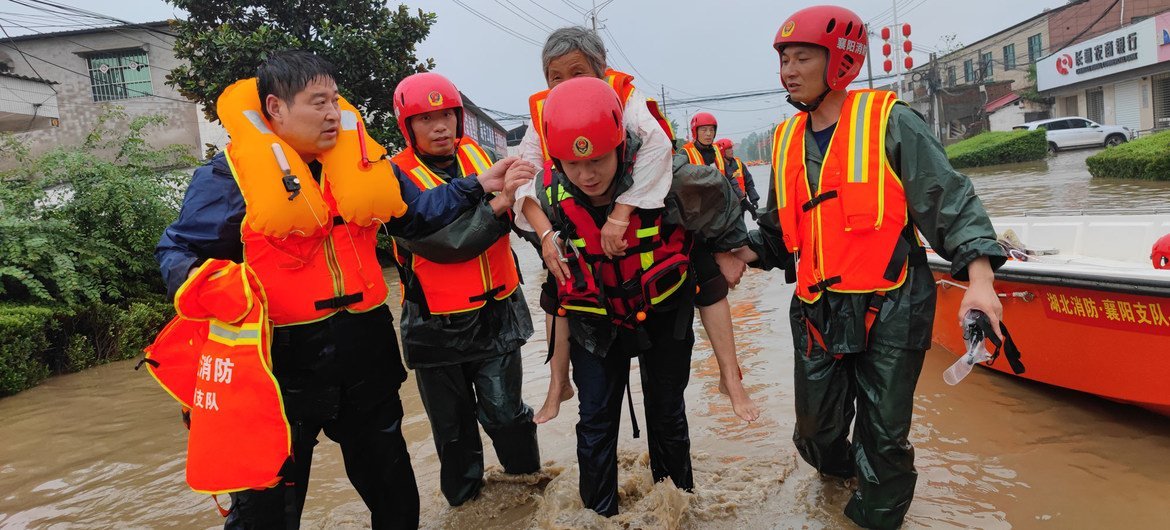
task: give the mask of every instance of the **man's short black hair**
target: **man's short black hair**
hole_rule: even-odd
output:
[[[290,104],[297,93],[301,92],[309,83],[318,78],[334,79],[335,68],[331,62],[324,58],[310,52],[299,50],[288,50],[271,53],[266,61],[257,68],[258,88],[261,105],[265,117],[271,119],[264,103],[269,93]]]

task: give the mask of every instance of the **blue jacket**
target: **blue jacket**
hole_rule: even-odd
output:
[[[238,262],[243,260],[241,226],[245,213],[245,204],[239,187],[232,175],[222,152],[195,170],[184,199],[178,219],[165,230],[154,252],[171,297],[186,279],[190,270],[208,259],[226,259]],[[474,177],[455,179],[448,185],[421,192],[395,165],[395,175],[399,182],[404,202],[408,205],[407,215],[385,224],[391,235],[410,239],[427,235],[453,222],[461,213],[483,200],[484,192]]]

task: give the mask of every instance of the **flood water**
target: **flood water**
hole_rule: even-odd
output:
[[[733,416],[729,402],[717,392],[718,372],[708,344],[700,336],[693,356],[691,382],[686,395],[695,458],[696,492],[686,495],[667,484],[651,485],[643,438],[634,441],[627,421],[621,439],[623,514],[607,522],[580,508],[576,490],[575,443],[576,399],[565,402],[560,416],[538,430],[546,468],[539,476],[502,476],[487,442],[488,484],[481,499],[457,509],[449,508],[438,491],[438,466],[428,424],[412,377],[401,390],[406,412],[404,428],[421,490],[424,528],[847,528],[852,525],[840,514],[849,492],[822,479],[796,456],[792,446],[792,345],[786,315],[792,292],[777,273],[750,271],[731,297],[744,381],[765,414],[750,425]],[[906,528],[1166,528],[1170,492],[1170,420],[1134,408],[980,369],[954,388],[943,384],[941,375],[954,357],[938,346],[929,353],[919,382],[912,435],[920,478]],[[190,492],[183,480],[185,436],[176,405],[145,372],[133,372],[133,362],[121,362],[53,379],[32,390],[0,400],[0,528],[212,528],[223,524],[208,497]],[[1082,166],[1087,152],[1070,152],[1041,163],[969,172],[992,214],[1106,208],[1170,208],[1170,183],[1091,181]],[[304,520],[305,528],[360,528],[368,526],[368,513],[346,480],[337,446],[323,437],[317,450]],[[525,400],[536,408],[542,403],[548,380],[543,325],[525,349]],[[532,249],[516,245],[526,277],[525,293],[536,316],[539,264]],[[637,377],[631,377],[638,417],[644,421]],[[757,168],[757,183],[766,188],[766,168]]]

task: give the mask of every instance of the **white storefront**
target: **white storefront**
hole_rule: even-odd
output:
[[[1081,116],[1100,123],[1125,126],[1142,132],[1170,127],[1170,42],[1164,42],[1163,36],[1170,26],[1170,11],[1060,50],[1037,63],[1037,88],[1043,95],[1054,98],[1053,117]]]

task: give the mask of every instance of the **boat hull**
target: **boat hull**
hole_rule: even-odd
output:
[[[1092,394],[1112,400],[1136,405],[1170,417],[1170,294],[1161,289],[1137,288],[1122,279],[1111,287],[1108,282],[1080,281],[1001,270],[997,275],[996,290],[1003,295],[1004,321],[1021,352],[1026,371],[1018,377]],[[966,350],[957,318],[965,285],[950,279],[945,267],[931,263],[938,286],[938,306],[933,332],[934,340],[957,356]],[[1013,374],[1005,359],[999,359],[989,368]]]

